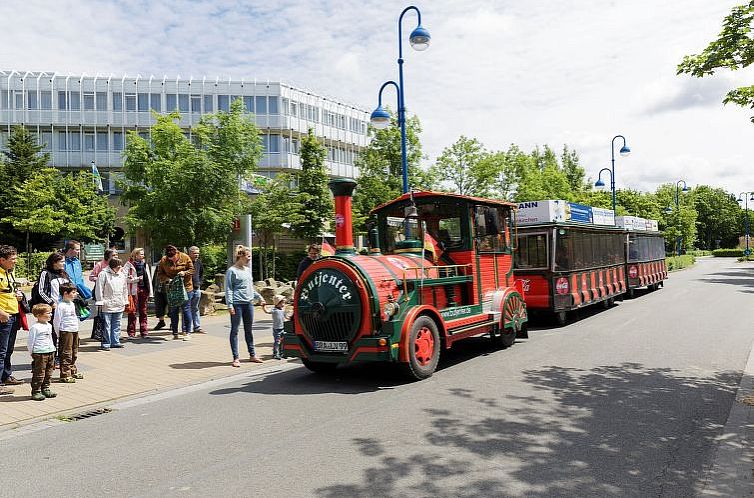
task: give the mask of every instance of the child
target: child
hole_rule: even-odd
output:
[[[273,348],[273,359],[282,359],[282,338],[284,330],[284,321],[290,318],[291,314],[285,312],[284,308],[286,299],[281,295],[275,295],[273,298],[274,308],[269,312],[266,304],[262,306],[264,311],[272,315],[273,322],[272,329],[274,341]]]
[[[28,339],[28,350],[32,357],[32,379],[31,383],[32,393],[32,399],[36,401],[42,401],[47,398],[54,398],[57,394],[50,390],[50,383],[54,365],[55,348],[52,337],[52,327],[49,322],[53,308],[46,304],[37,304],[32,307],[32,313],[38,322],[30,327]]]
[[[79,347],[79,318],[76,312],[74,301],[78,294],[75,286],[70,283],[64,283],[60,285],[60,292],[62,299],[57,306],[54,317],[53,322],[54,329],[58,331],[59,338],[60,360],[60,380],[64,383],[75,383],[76,379],[82,379],[83,375],[77,372],[77,368],[75,364]]]

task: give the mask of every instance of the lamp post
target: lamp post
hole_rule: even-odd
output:
[[[677,216],[678,216],[677,227],[679,231],[676,241],[676,252],[677,256],[681,255],[682,242],[683,238],[680,226],[680,207],[679,202],[680,198],[680,191],[685,192],[688,192],[689,190],[684,180],[677,180],[676,185],[675,200]],[[683,184],[683,188],[679,191],[680,188],[680,184]]]
[[[739,194],[737,202],[745,202],[745,233],[746,245],[745,256],[748,256],[750,254],[749,239],[750,229],[748,211],[748,201],[750,200],[754,203],[754,192],[743,192]]]
[[[417,26],[411,33],[409,39],[412,48],[418,51],[427,50],[431,38],[428,32],[421,24],[421,14],[418,8],[414,6],[409,6],[400,13],[398,24],[398,44],[399,56],[397,61],[399,69],[399,82],[389,81],[383,84],[380,90],[377,108],[371,113],[370,122],[376,129],[383,129],[390,125],[390,115],[381,105],[382,90],[387,86],[391,84],[396,87],[398,107],[398,122],[401,132],[401,150],[403,185],[403,193],[408,192],[408,175],[405,112],[405,92],[403,70],[403,61],[402,49],[403,45],[402,34],[402,21],[405,14],[413,9],[417,15]]]
[[[615,140],[619,138],[623,140],[623,145],[619,151],[620,155],[625,157],[629,155],[631,151],[627,145],[625,137],[621,135],[615,135],[611,142],[611,169],[609,170],[611,174],[612,207],[615,214],[616,208],[616,201],[615,178]],[[601,172],[607,170],[607,168],[603,168],[598,176],[598,180],[595,184],[595,187],[604,187],[604,182],[601,181]]]

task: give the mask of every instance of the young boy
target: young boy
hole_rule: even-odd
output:
[[[31,383],[32,393],[32,399],[36,401],[42,401],[47,398],[54,398],[57,394],[50,390],[50,382],[54,367],[55,347],[52,338],[52,327],[49,322],[52,311],[51,305],[43,304],[37,304],[32,307],[32,313],[38,322],[30,327],[28,339],[28,350],[32,357],[32,379]]]
[[[272,329],[274,342],[273,347],[273,359],[282,359],[282,338],[284,330],[284,321],[292,316],[285,312],[284,308],[286,300],[284,296],[280,295],[275,295],[273,298],[274,308],[269,312],[265,303],[262,307],[264,311],[272,315],[273,322]]]
[[[54,329],[58,331],[59,338],[60,360],[60,380],[64,383],[75,383],[76,379],[82,379],[83,375],[77,372],[77,368],[75,364],[79,347],[79,318],[76,312],[74,300],[77,296],[77,289],[72,283],[62,283],[60,287],[61,300],[57,307],[53,321]]]

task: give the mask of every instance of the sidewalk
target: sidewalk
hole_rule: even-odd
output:
[[[100,404],[123,398],[154,393],[239,374],[257,368],[273,365],[280,361],[271,359],[272,347],[271,317],[256,306],[253,330],[257,355],[266,361],[261,364],[249,363],[242,327],[239,331],[239,348],[242,368],[231,368],[232,357],[229,344],[230,319],[227,314],[202,317],[202,328],[206,334],[192,334],[190,341],[173,340],[170,330],[151,331],[148,338],[124,339],[126,322],[124,315],[121,340],[125,347],[107,352],[99,351],[99,342],[90,339],[92,320],[82,321],[81,340],[77,365],[84,378],[73,384],[58,383],[59,370],[54,371],[52,390],[58,393],[58,397],[40,402],[31,400],[30,371],[30,356],[27,351],[27,331],[19,331],[12,359],[15,377],[26,382],[15,387],[14,395],[0,395],[0,431],[16,428],[37,421],[56,416],[69,416],[84,412]],[[149,322],[150,328],[158,322],[150,315]]]

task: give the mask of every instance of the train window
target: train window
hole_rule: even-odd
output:
[[[525,269],[539,269],[548,268],[549,264],[547,238],[547,234],[543,233],[537,233],[533,234],[520,234],[517,239],[518,241],[518,249],[515,255],[516,260],[515,264],[516,268]]]
[[[478,250],[481,252],[502,252],[507,249],[506,238],[506,218],[502,208],[497,206],[476,206],[475,211],[475,230]]]

